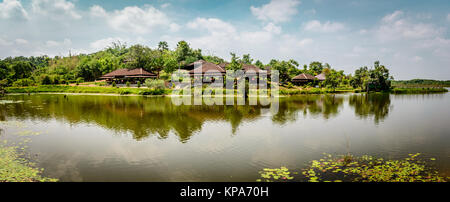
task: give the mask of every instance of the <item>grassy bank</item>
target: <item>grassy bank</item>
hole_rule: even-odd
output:
[[[311,94],[319,94],[338,93],[357,92],[359,92],[360,91],[353,89],[334,89],[336,90],[330,89],[312,88],[308,88],[310,89],[280,89],[279,94],[282,95],[292,95]]]
[[[68,93],[88,93],[109,94],[132,95],[170,95],[173,91],[170,89],[151,89],[143,87],[142,88],[114,87],[83,86],[52,85],[40,85],[42,86],[19,87],[6,87],[6,93]],[[361,91],[358,89],[338,89],[316,88],[294,89],[280,88],[279,95],[287,96],[291,95],[314,94],[344,93],[353,92],[357,93]],[[448,92],[448,90],[444,88],[393,88],[390,92],[394,94],[418,94],[439,93]],[[210,94],[214,95],[216,90],[211,90],[203,89],[204,93],[207,91],[211,91]],[[226,93],[225,89],[223,89],[224,96]],[[194,91],[192,88],[192,94]]]
[[[0,146],[0,182],[55,182],[58,180],[56,179],[43,177],[42,174],[43,169],[36,168],[34,164],[29,162],[25,159],[21,157],[17,151],[18,147],[12,147]]]
[[[171,90],[163,89],[134,88],[129,88],[123,87],[119,88],[115,87],[98,87],[78,86],[56,85],[40,85],[42,86],[19,87],[7,87],[6,90],[7,93],[44,93],[48,92],[61,93],[88,93],[111,94],[118,94],[125,95],[129,94],[142,95],[167,95],[171,93]]]
[[[437,93],[442,93],[447,92],[449,91],[445,88],[394,88],[391,92],[391,93],[398,94],[420,94]]]

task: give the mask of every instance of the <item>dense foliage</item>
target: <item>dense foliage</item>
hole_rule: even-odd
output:
[[[151,72],[156,73],[159,79],[166,80],[170,79],[170,74],[174,71],[185,65],[201,59],[217,64],[226,62],[223,58],[211,55],[203,55],[201,49],[194,49],[185,41],[178,42],[174,50],[169,49],[167,42],[161,41],[155,49],[140,44],[129,46],[120,42],[115,42],[101,51],[90,54],[71,55],[64,57],[57,56],[49,57],[45,55],[36,57],[10,57],[0,60],[0,81],[3,80],[0,90],[5,86],[21,87],[26,86],[79,83],[95,80],[104,74],[120,68],[127,68],[131,69],[141,67]],[[332,68],[329,64],[316,61],[302,65],[296,60],[280,60],[272,59],[267,65],[256,59],[251,58],[250,54],[245,54],[241,57],[231,52],[231,61],[226,68],[232,70],[240,70],[244,64],[252,64],[262,69],[278,70],[282,86],[293,89],[292,78],[302,73],[306,73],[315,76],[323,73],[326,77],[325,82],[314,81],[306,85],[311,87],[316,86],[334,90],[352,88],[366,91],[390,91],[393,80],[387,68],[376,61],[373,68],[363,67],[357,69],[353,75]],[[418,80],[393,82],[397,84],[437,84],[446,86],[450,85],[449,81]]]
[[[393,80],[392,85],[397,86],[403,86],[407,87],[409,86],[413,87],[418,86],[435,86],[446,87],[450,87],[450,80],[442,81],[438,80],[422,79],[414,79],[410,80],[404,80],[394,81]]]

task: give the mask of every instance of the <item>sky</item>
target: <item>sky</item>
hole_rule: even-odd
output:
[[[113,42],[120,41],[128,45],[141,44],[154,48],[161,41],[167,41],[171,49],[175,48],[178,41],[185,40],[194,48],[200,48],[205,55],[216,55],[229,60],[231,51],[240,55],[249,54],[267,64],[272,59],[286,60],[293,59],[302,64],[308,64],[313,61],[328,63],[334,68],[350,73],[360,66],[372,67],[374,61],[378,60],[389,69],[396,80],[423,78],[450,80],[450,1],[446,0],[278,0],[90,0],[0,0],[0,58],[11,56],[27,56],[54,55],[65,56],[71,54],[96,52],[103,49]]]

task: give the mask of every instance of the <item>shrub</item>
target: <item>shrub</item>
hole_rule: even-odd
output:
[[[42,78],[41,83],[41,84],[45,85],[49,85],[53,83],[51,79],[48,75],[42,75],[41,80]]]
[[[148,88],[157,89],[165,89],[165,82],[162,80],[147,79],[145,82],[145,84]]]
[[[79,83],[83,83],[84,81],[85,80],[81,77],[80,77],[76,79],[76,81],[79,85]]]
[[[14,87],[18,87],[31,86],[35,85],[35,82],[31,79],[26,78],[24,79],[20,79],[14,82],[13,82],[12,86]]]
[[[167,92],[163,89],[151,89],[147,90],[139,92],[139,94],[144,95],[163,95]]]
[[[112,85],[112,87],[116,87],[116,84],[113,80]]]
[[[126,83],[126,87],[130,87],[130,82],[128,80]]]
[[[55,84],[59,84],[60,83],[60,79],[58,75],[53,76],[53,80],[52,78],[53,82],[51,83]]]
[[[140,88],[141,86],[141,82],[139,80],[137,83],[137,87]]]

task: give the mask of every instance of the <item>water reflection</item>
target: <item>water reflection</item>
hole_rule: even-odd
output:
[[[164,140],[172,132],[177,135],[181,142],[186,142],[196,133],[202,130],[202,126],[207,122],[217,122],[218,127],[229,124],[234,135],[241,124],[251,122],[268,116],[273,123],[281,125],[297,121],[300,116],[304,118],[308,116],[315,118],[329,119],[338,115],[347,97],[346,95],[310,95],[286,97],[280,98],[278,111],[275,115],[270,114],[269,106],[254,105],[217,106],[201,105],[173,105],[170,98],[158,97],[106,96],[60,95],[41,94],[37,95],[9,95],[4,99],[15,100],[21,100],[25,102],[0,105],[0,112],[2,120],[9,119],[45,121],[54,119],[66,122],[72,125],[83,123],[91,124],[92,123],[120,134],[129,133],[137,140],[141,140],[153,134]],[[348,97],[350,106],[354,107],[356,114],[361,117],[374,116],[376,124],[385,118],[389,112],[390,100],[388,94],[371,94],[369,95],[352,95]]]
[[[338,114],[340,108],[344,102],[344,97],[339,95],[305,95],[303,96],[296,96],[281,98],[279,108],[279,112],[272,117],[272,122],[280,124],[284,124],[288,122],[293,122],[297,120],[299,116],[307,116],[309,113],[311,116],[315,116],[322,115],[323,119],[328,119]]]
[[[391,107],[390,94],[384,93],[376,93],[372,94],[365,94],[351,95],[349,98],[349,105],[355,109],[355,114],[361,118],[367,118],[373,116],[375,124],[379,124],[379,122],[384,120],[388,115]]]

